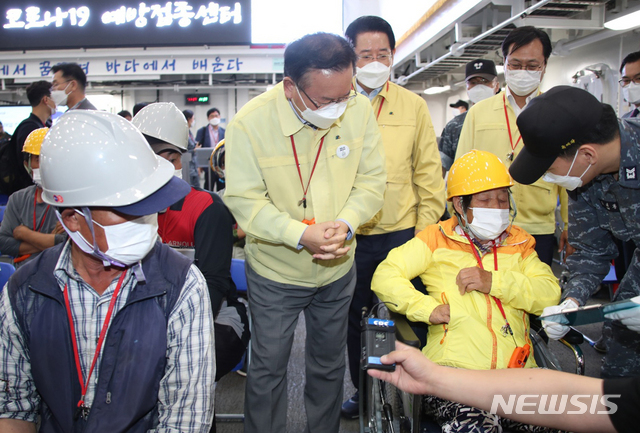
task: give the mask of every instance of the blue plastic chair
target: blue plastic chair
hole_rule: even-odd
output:
[[[0,205],[0,223],[3,219],[3,217],[6,207],[6,205]]]
[[[15,268],[12,264],[4,262],[0,262],[0,291],[2,290],[12,274],[15,272]]]
[[[237,288],[238,292],[242,292],[246,294],[247,290],[247,284],[245,270],[245,260],[241,259],[237,259],[233,258],[231,265],[231,276]]]
[[[238,292],[241,293],[247,294],[247,283],[245,271],[245,260],[241,259],[237,259],[233,258],[231,265],[231,276],[236,286]],[[250,358],[250,345],[245,355],[238,365],[234,369],[233,371],[238,371],[246,362],[248,365]],[[251,328],[251,316],[248,311],[249,317],[249,325]]]

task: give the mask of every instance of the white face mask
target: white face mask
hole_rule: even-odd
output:
[[[578,155],[577,151],[576,154],[566,175],[562,176],[547,172],[543,175],[542,180],[551,183],[556,184],[564,188],[569,191],[571,191],[579,187],[583,184],[582,178],[586,172],[591,168],[591,163],[587,168],[580,177],[570,176],[569,175],[575,162]]]
[[[215,117],[209,120],[210,125],[214,126],[218,126],[220,123],[221,119],[219,117]]]
[[[174,170],[174,176],[180,179],[182,179],[182,169],[178,169]]]
[[[32,169],[32,177],[33,183],[37,185],[37,186],[41,186],[42,185],[42,181],[39,168],[36,168]]]
[[[356,78],[362,85],[371,89],[375,89],[380,87],[389,79],[391,66],[387,66],[380,62],[374,61],[361,68],[356,67]]]
[[[332,103],[326,106],[324,106],[314,111],[308,108],[296,85],[296,90],[305,107],[304,111],[300,110],[302,118],[309,122],[320,129],[328,129],[334,124],[336,120],[342,116],[346,109],[348,101],[337,103]]]
[[[112,265],[123,267],[132,265],[143,259],[151,250],[156,243],[158,226],[157,219],[157,214],[146,215],[126,222],[110,226],[103,226],[92,220],[92,222],[103,228],[109,249],[105,252],[100,251],[96,244],[90,244],[79,231],[75,232],[71,231],[64,225],[61,215],[56,209],[56,215],[71,239],[81,250],[104,262],[105,266]],[[76,210],[84,218],[84,214]]]
[[[467,91],[468,96],[471,101],[475,104],[494,95],[495,91],[493,87],[486,86],[482,84],[477,84],[472,88]]]
[[[629,103],[635,105],[640,105],[640,84],[632,82],[627,86],[621,89],[625,100]]]
[[[473,221],[467,225],[475,237],[481,240],[492,240],[497,238],[509,227],[510,223],[509,215],[511,210],[507,209],[479,208],[468,208],[472,209]]]
[[[66,90],[71,83],[70,81],[63,90],[52,90],[51,93],[51,99],[55,102],[56,106],[66,106],[67,104],[68,95],[66,92]]]
[[[512,70],[505,68],[505,79],[509,88],[515,95],[522,96],[526,96],[532,93],[540,86],[542,74],[542,71]]]

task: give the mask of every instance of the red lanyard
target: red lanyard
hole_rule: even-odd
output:
[[[381,97],[381,100],[378,111],[376,116],[376,120],[377,122],[382,109],[382,107],[385,101],[385,99],[382,95]],[[387,80],[387,85],[386,83],[387,89],[386,88],[387,92],[389,88],[389,83]]]
[[[38,189],[36,189],[34,198],[34,202],[33,223],[33,231],[37,231],[39,232],[43,225],[51,205],[47,205],[47,206],[44,213],[39,225],[37,227],[36,222],[36,209],[38,193]]]
[[[73,319],[69,298],[67,285],[65,285],[64,293],[65,303],[67,311],[74,352],[74,356],[79,380],[81,387],[81,396],[76,407],[81,408],[86,408],[84,401],[90,379],[102,346],[119,292],[123,283],[126,272],[122,272],[110,301],[107,313],[101,330],[96,349],[86,382],[83,379],[83,375],[80,362],[78,347]]]
[[[467,233],[463,231],[464,234],[468,239],[474,255],[477,261],[479,267],[484,270],[483,264],[479,255],[470,237]],[[500,300],[494,296],[492,296],[498,307],[509,329],[511,329],[502,305]],[[499,270],[498,269],[497,248],[495,242],[493,242],[494,266],[495,271]]]
[[[323,145],[324,137],[322,137],[316,157],[306,186],[305,188],[304,183],[302,177],[300,168],[300,164],[298,158],[293,135],[289,138],[291,138],[292,147],[297,169],[299,176],[303,193],[303,198],[298,202],[298,206],[302,205],[306,209],[307,206],[306,201],[306,197],[310,182],[315,170]]]
[[[384,105],[385,98],[383,97],[381,97],[381,101],[379,107],[379,109],[376,116],[376,121],[378,121],[379,116],[382,109],[383,103]]]
[[[506,102],[506,97],[507,96],[503,95],[503,102],[505,117],[508,129],[509,137],[510,141],[511,151],[508,155],[507,153],[507,158],[511,161],[513,160],[513,156],[515,151],[515,149],[522,138],[522,136],[519,137],[514,146],[512,136],[509,119],[507,111]]]

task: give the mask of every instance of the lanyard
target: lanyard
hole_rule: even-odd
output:
[[[41,220],[39,225],[36,224],[36,209],[38,193],[38,191],[36,188],[34,199],[34,203],[33,222],[33,231],[35,231],[39,232],[41,229],[43,225],[51,205],[47,205],[47,206]]]
[[[381,95],[381,100],[378,111],[376,116],[376,120],[377,122],[382,109],[382,107],[386,99],[382,96]],[[387,81],[386,85],[387,89],[386,88],[387,92],[389,88],[389,82]]]
[[[513,161],[513,157],[514,155],[515,149],[522,138],[522,136],[519,137],[514,146],[514,143],[513,145],[512,135],[506,104],[506,97],[507,96],[503,95],[503,102],[505,117],[507,125],[509,135],[511,150],[511,152],[507,154],[507,158],[509,161]]]
[[[84,401],[90,379],[102,346],[106,334],[116,301],[122,285],[126,273],[124,270],[119,279],[116,287],[112,295],[106,316],[100,333],[93,359],[86,381],[83,380],[83,375],[80,362],[78,345],[75,330],[71,308],[69,299],[68,288],[65,284],[64,294],[65,304],[67,311],[71,336],[73,345],[75,362],[79,380],[81,387],[81,397],[77,404],[78,409],[82,410],[85,417],[88,415],[87,408]]]
[[[303,198],[298,202],[298,206],[302,205],[305,210],[307,206],[306,201],[306,197],[310,184],[311,179],[314,173],[323,145],[324,137],[322,137],[316,157],[306,186],[305,188],[304,183],[302,177],[300,168],[300,164],[298,158],[293,135],[289,138],[291,138],[292,147],[297,169],[299,176],[303,193]]]
[[[504,310],[502,304],[500,300],[494,296],[492,296],[505,321],[505,329],[514,339],[514,343],[517,345],[512,329],[509,323]],[[467,233],[463,231],[464,234],[469,241],[473,253],[477,261],[479,267],[484,270],[483,264],[479,255],[470,237]],[[498,270],[497,249],[495,242],[493,242],[494,268],[496,272]]]

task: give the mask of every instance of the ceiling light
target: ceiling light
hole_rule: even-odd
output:
[[[441,86],[431,87],[427,89],[425,89],[423,93],[429,95],[437,94],[445,92],[450,90],[450,86],[448,85],[446,86]]]
[[[636,27],[640,26],[640,10],[624,15],[609,21],[605,22],[604,26],[609,29],[618,31],[621,30],[627,30]]]

